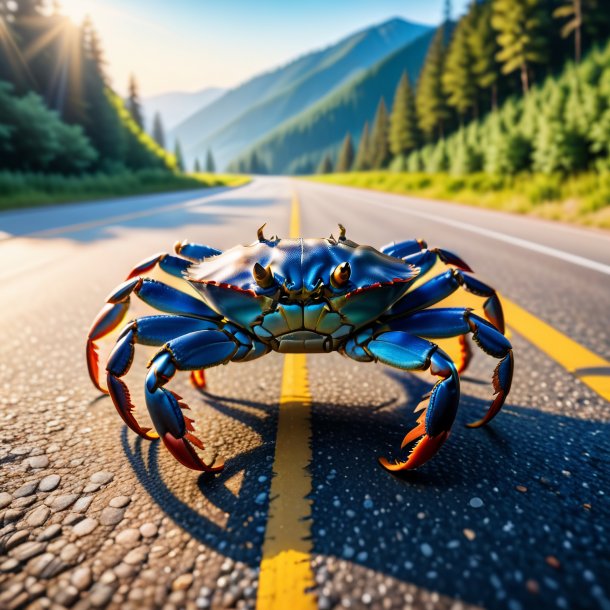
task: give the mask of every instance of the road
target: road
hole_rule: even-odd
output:
[[[542,345],[548,335],[508,319],[516,361],[513,389],[502,412],[487,429],[469,430],[462,425],[482,414],[490,394],[491,360],[478,353],[464,379],[461,406],[452,436],[437,457],[418,471],[398,478],[378,467],[377,456],[394,456],[414,417],[412,411],[431,384],[428,378],[350,361],[335,354],[306,356],[312,419],[301,432],[310,439],[311,465],[303,472],[309,486],[308,519],[294,526],[308,528],[306,565],[315,584],[311,593],[295,592],[294,608],[504,608],[511,610],[534,608],[610,608],[610,414],[604,394],[609,370],[610,238],[608,234],[450,204],[271,177],[240,187],[65,206],[0,215],[0,295],[2,299],[0,358],[0,608],[272,608],[271,602],[257,599],[261,560],[270,516],[272,475],[277,469],[276,441],[281,404],[284,357],[276,353],[250,363],[211,369],[208,390],[203,396],[178,376],[171,385],[191,405],[208,457],[225,456],[226,470],[212,478],[180,468],[158,443],[146,443],[127,430],[106,397],[101,398],[87,379],[83,342],[90,323],[109,292],[138,261],[185,238],[223,249],[256,239],[256,229],[266,221],[268,234],[288,235],[296,190],[302,236],[337,235],[337,222],[344,223],[352,240],[375,245],[415,237],[459,253],[483,280],[495,286],[509,302],[524,309],[565,338],[568,348]],[[136,402],[142,404],[141,388],[150,348],[140,348],[128,378]],[[598,357],[597,365],[579,372],[565,364],[581,349]],[[133,305],[134,316],[147,311],[142,304]]]

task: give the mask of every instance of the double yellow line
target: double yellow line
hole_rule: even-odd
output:
[[[308,469],[311,459],[310,438],[311,434],[310,415],[312,398],[309,390],[305,354],[289,354],[285,356],[281,393],[270,506],[259,579],[257,610],[313,610],[318,607],[313,591],[314,581],[311,565],[310,519],[311,515],[311,501],[307,499],[311,491],[311,479]],[[605,399],[610,401],[610,363],[582,346],[506,298],[502,298],[508,326],[531,343]],[[295,191],[291,204],[290,237],[300,237],[300,214],[298,197]]]

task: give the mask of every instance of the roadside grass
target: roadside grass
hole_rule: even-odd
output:
[[[610,228],[610,172],[596,173],[591,172],[573,176],[534,174],[519,174],[514,176],[494,175],[479,173],[464,175],[412,173],[384,171],[371,171],[311,176],[307,178],[317,181],[427,198],[454,201],[458,203],[557,220],[590,226]]]
[[[23,173],[0,171],[0,210],[19,209],[55,204],[110,198],[141,194],[147,194],[221,186],[237,186],[249,182],[249,177],[240,175],[200,173],[196,174],[179,174],[159,169],[148,169],[137,171],[129,171],[112,174],[97,173],[80,176],[68,176],[49,174]]]

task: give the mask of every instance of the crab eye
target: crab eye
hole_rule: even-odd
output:
[[[345,286],[349,280],[351,273],[351,268],[349,262],[345,262],[338,265],[334,270],[331,275],[331,284],[336,288],[340,288]]]
[[[254,266],[252,274],[255,280],[259,286],[263,288],[267,288],[271,287],[274,282],[274,276],[270,266],[264,267],[259,263],[257,262]]]

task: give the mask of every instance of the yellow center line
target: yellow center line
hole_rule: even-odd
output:
[[[271,483],[269,515],[266,530],[260,569],[256,610],[313,610],[317,608],[316,598],[312,591],[314,580],[311,565],[310,519],[312,502],[306,498],[311,493],[311,477],[307,469],[311,461],[310,434],[310,414],[312,401],[307,379],[306,354],[286,354],[284,364],[275,451],[274,476]],[[290,226],[290,237],[295,238],[300,236],[299,200],[295,191],[292,200]]]
[[[572,374],[606,400],[610,402],[610,363],[601,357],[571,339],[508,299],[501,297],[507,323],[510,327]]]

